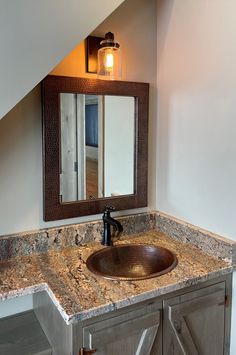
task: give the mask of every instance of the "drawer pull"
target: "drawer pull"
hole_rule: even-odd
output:
[[[79,353],[78,355],[91,355],[95,353],[96,351],[96,349],[87,349],[83,347],[84,348],[80,348]]]

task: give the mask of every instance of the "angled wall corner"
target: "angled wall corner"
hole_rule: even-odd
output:
[[[21,0],[19,3],[12,0],[1,0],[0,24],[0,46],[1,50],[0,63],[0,120],[14,106],[38,83],[82,40],[109,15],[124,1],[122,0],[87,0],[86,2],[82,0],[69,0],[62,2],[55,0],[43,0],[39,1]]]

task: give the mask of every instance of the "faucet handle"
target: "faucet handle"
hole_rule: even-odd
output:
[[[115,207],[110,205],[111,206],[107,205],[106,204],[104,211],[105,212],[111,212],[115,210]]]

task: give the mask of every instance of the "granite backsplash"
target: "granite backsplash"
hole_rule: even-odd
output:
[[[117,218],[123,226],[124,230],[123,235],[129,235],[146,232],[153,230],[158,230],[181,242],[192,244],[207,253],[235,264],[236,260],[236,243],[231,240],[202,229],[163,213],[154,211],[150,212],[125,216]],[[101,220],[57,227],[34,231],[17,233],[9,235],[4,235],[0,236],[0,260],[4,260],[18,256],[27,255],[34,253],[40,253],[52,250],[57,251],[66,247],[83,245],[93,241],[99,241],[101,237],[103,225]]]

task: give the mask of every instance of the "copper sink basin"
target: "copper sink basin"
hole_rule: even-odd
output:
[[[173,253],[167,249],[161,247],[149,245],[124,244],[108,247],[102,249],[90,255],[87,260],[86,264],[89,270],[93,273],[104,278],[115,280],[139,280],[151,278],[165,274],[172,270],[177,264],[177,259]]]

